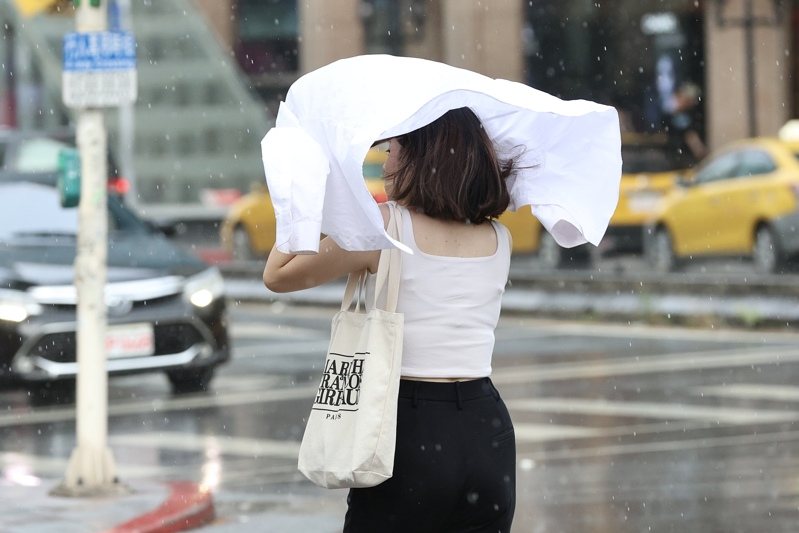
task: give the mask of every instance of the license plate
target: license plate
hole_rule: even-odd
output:
[[[153,355],[155,351],[153,326],[148,323],[108,326],[105,341],[106,354],[109,359],[116,358],[146,356]]]
[[[635,212],[651,212],[656,208],[661,198],[661,195],[657,193],[635,193],[629,195],[628,200],[629,210]]]

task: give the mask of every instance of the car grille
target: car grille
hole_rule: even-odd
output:
[[[202,334],[195,326],[189,323],[173,323],[154,325],[155,345],[155,356],[172,354],[182,352],[194,345],[204,341]],[[28,351],[29,355],[41,357],[58,363],[70,363],[76,361],[76,332],[57,332],[42,335]]]

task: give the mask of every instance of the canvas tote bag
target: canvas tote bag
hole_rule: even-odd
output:
[[[374,487],[392,476],[395,450],[397,403],[401,368],[404,316],[396,312],[402,251],[394,248],[382,250],[376,277],[373,306],[368,312],[361,304],[367,271],[350,274],[340,310],[332,320],[331,338],[320,384],[306,426],[299,453],[298,468],[313,483],[326,488]],[[400,241],[401,212],[393,203],[389,203],[390,217],[387,232]],[[385,289],[385,308],[378,308],[379,297]]]

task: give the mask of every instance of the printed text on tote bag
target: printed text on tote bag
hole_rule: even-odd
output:
[[[313,408],[314,410],[331,411],[325,416],[325,420],[335,420],[341,417],[340,411],[357,411],[364,365],[364,357],[368,356],[369,352],[357,352],[351,356],[332,352],[328,355],[343,359],[338,360],[332,357],[328,357]]]

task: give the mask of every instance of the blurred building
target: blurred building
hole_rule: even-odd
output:
[[[565,98],[590,98],[616,106],[621,111],[623,128],[629,132],[681,135],[688,129],[712,146],[751,134],[750,114],[756,134],[773,135],[787,119],[799,115],[799,87],[795,80],[799,15],[798,1],[794,0],[338,0],[198,0],[223,42],[233,52],[272,111],[292,81],[305,72],[339,58],[364,53],[391,53],[429,58],[476,70],[487,75],[517,80]],[[752,24],[753,51],[746,51],[747,16]],[[747,80],[748,56],[754,64],[754,80]]]
[[[107,113],[112,150],[129,153],[136,184],[135,198],[152,216],[219,218],[225,211],[225,204],[263,178],[259,145],[290,85],[302,74],[339,58],[365,53],[388,53],[430,58],[490,75],[523,82],[566,99],[589,98],[617,107],[628,141],[652,136],[662,139],[670,153],[691,163],[694,137],[712,148],[726,141],[754,134],[772,135],[791,117],[799,116],[799,86],[795,77],[799,47],[799,0],[109,0],[111,24],[131,26],[138,40],[139,97],[131,121],[114,112]],[[0,124],[31,130],[71,125],[74,115],[60,103],[60,45],[63,34],[73,29],[72,4],[66,0],[0,0],[3,34],[0,45],[5,74],[0,77]],[[22,5],[36,7],[22,14]]]

